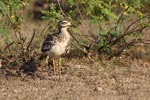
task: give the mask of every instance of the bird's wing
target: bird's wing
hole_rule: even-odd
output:
[[[54,35],[48,34],[44,41],[42,45],[41,51],[44,52],[49,51],[54,44],[55,44],[57,39],[56,35]]]

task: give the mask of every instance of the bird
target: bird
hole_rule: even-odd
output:
[[[58,61],[58,65],[59,77],[60,79],[61,71],[61,56],[65,54],[67,51],[68,53],[68,49],[70,46],[69,47],[70,42],[70,38],[71,38],[69,31],[68,33],[68,29],[71,25],[71,22],[70,22],[66,20],[63,20],[59,21],[57,25],[58,29],[58,32],[52,34],[48,34],[45,39],[42,45],[41,49],[41,53],[42,53],[40,57],[40,60],[44,58],[44,57],[48,57],[48,62],[49,70],[51,65],[53,67],[53,71],[56,76],[56,61]]]

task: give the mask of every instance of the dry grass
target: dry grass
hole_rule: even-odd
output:
[[[29,77],[25,79],[27,80],[21,81],[17,77],[9,76],[7,81],[4,76],[0,74],[0,89],[1,87],[0,94],[0,99],[3,100],[14,100],[18,99],[25,100],[32,100],[30,99],[37,100],[91,100],[100,100],[98,99],[105,100],[149,100],[150,98],[149,94],[150,90],[150,64],[148,61],[140,60],[136,60],[120,58],[115,58],[109,61],[96,61],[92,63],[88,60],[84,59],[79,59],[75,58],[65,62],[63,68],[64,73],[62,75],[60,80],[53,81],[53,77],[49,79],[47,75],[46,77],[43,72],[37,72],[41,74],[40,75],[44,75],[41,79],[37,78],[34,80]],[[54,77],[54,78],[58,78],[59,77]]]
[[[22,82],[19,77],[15,74],[16,69],[10,69],[14,75],[6,73],[7,77],[0,71],[0,100],[149,100],[150,98],[150,94],[149,96],[150,90],[150,46],[138,46],[133,48],[128,51],[125,51],[121,57],[114,58],[110,60],[101,60],[93,56],[94,62],[91,61],[85,57],[81,58],[77,56],[72,57],[63,59],[62,75],[60,80],[53,81],[59,77],[49,77],[47,70],[44,66],[39,66],[37,73],[40,77],[36,77],[35,79],[28,77]],[[40,37],[39,34],[45,25],[45,22],[41,23],[28,22],[28,31],[23,28],[23,32],[27,33],[29,41],[32,35],[31,33],[35,27],[36,31],[36,37],[39,37],[32,42],[39,46],[43,37]],[[150,35],[148,34],[149,30],[145,32],[144,38],[148,38]],[[39,42],[38,38],[42,38]],[[40,48],[36,51],[39,52]],[[85,33],[87,32],[82,32]]]

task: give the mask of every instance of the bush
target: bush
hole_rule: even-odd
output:
[[[68,19],[72,21],[76,28],[72,28],[71,32],[77,33],[76,35],[78,39],[72,41],[74,46],[75,46],[87,55],[88,55],[91,49],[95,51],[100,55],[105,55],[109,58],[120,55],[123,51],[127,49],[135,43],[141,41],[142,32],[145,28],[149,27],[149,16],[144,14],[141,12],[144,7],[144,2],[140,0],[133,0],[135,1],[127,0],[81,0],[77,1],[71,0],[58,0],[54,1],[50,0],[48,1],[49,7],[48,5],[48,10],[41,10],[42,15],[41,18],[46,19],[50,21],[48,25],[49,28],[46,27],[42,32],[49,31],[53,31],[57,22],[61,19]],[[19,26],[24,23],[24,19],[21,15],[22,11],[26,6],[26,3],[31,2],[27,0],[2,0],[0,3],[0,31],[2,39],[5,44],[4,49],[1,48],[1,55],[10,55],[16,58],[19,64],[21,60],[37,54],[37,48],[39,48],[38,44],[33,46],[33,40],[35,36],[35,32],[34,31],[30,41],[26,39],[29,38],[24,36]],[[87,29],[88,31],[86,38],[83,38],[81,33],[76,27],[82,24],[83,21],[87,21],[89,26],[94,25],[95,29],[91,30]],[[15,39],[11,37],[15,35]],[[18,49],[14,48],[18,46]],[[18,54],[16,56],[16,50]],[[94,30],[99,30],[97,31]]]

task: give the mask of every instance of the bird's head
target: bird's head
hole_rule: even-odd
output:
[[[64,28],[65,27],[67,28],[72,25],[71,24],[69,21],[65,20],[62,20],[58,22],[58,27],[60,28]]]

